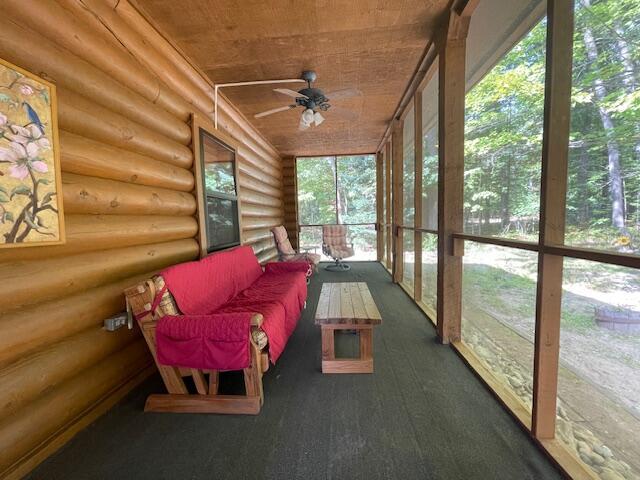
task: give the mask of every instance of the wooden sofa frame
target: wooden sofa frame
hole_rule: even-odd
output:
[[[251,362],[250,366],[243,369],[245,389],[245,395],[218,395],[219,377],[220,371],[173,367],[159,364],[156,353],[156,332],[157,322],[164,314],[160,305],[151,312],[156,294],[156,288],[153,280],[148,280],[125,290],[128,310],[133,314],[146,341],[168,393],[164,394],[152,394],[147,398],[144,410],[154,412],[196,413],[239,414],[259,414],[264,399],[262,381],[262,376],[269,366],[267,353],[260,350],[250,334]],[[264,317],[257,312],[251,319],[252,329],[261,326]],[[183,378],[191,376],[197,393],[193,394],[189,392]]]

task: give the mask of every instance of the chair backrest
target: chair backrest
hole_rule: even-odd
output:
[[[293,255],[296,253],[292,246],[288,237],[286,229],[282,226],[277,226],[271,230],[274,236],[275,243],[279,253],[283,255]]]
[[[183,314],[210,314],[255,282],[263,273],[261,266],[251,247],[247,246],[240,246],[232,249],[214,253],[198,261],[188,262],[172,266],[162,271],[161,274],[165,281],[166,285],[174,297],[178,307]]]
[[[347,239],[347,235],[348,231],[347,226],[343,225],[323,225],[323,244],[330,246],[343,246],[348,244]]]

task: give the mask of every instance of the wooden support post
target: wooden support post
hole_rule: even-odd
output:
[[[384,155],[385,161],[385,184],[386,206],[385,216],[386,232],[386,240],[385,245],[387,250],[386,263],[388,268],[392,268],[392,247],[393,243],[392,214],[392,166],[391,141],[389,140],[385,145],[384,149],[385,149]]]
[[[437,288],[437,331],[440,339],[444,344],[460,339],[461,327],[462,258],[455,255],[453,234],[463,230],[464,135],[465,95],[465,51],[469,20],[469,16],[460,16],[452,10],[446,34],[440,41],[439,56],[439,159],[438,222],[438,265]]]
[[[217,395],[219,386],[219,371],[217,370],[211,370],[209,373],[209,395]]]
[[[539,242],[542,246],[563,244],[565,227],[568,149],[570,124],[572,69],[573,21],[573,0],[548,0],[545,100],[542,163]],[[563,256],[540,253],[538,259],[538,280],[537,285],[532,432],[537,439],[554,439],[556,413],[562,289]]]
[[[321,326],[322,352],[322,360],[335,360],[335,355],[334,336],[335,330],[327,326]]]
[[[393,279],[394,283],[401,283],[403,276],[403,231],[400,227],[403,223],[403,122],[396,120],[392,136],[392,145],[393,153],[392,157],[393,175],[392,183],[393,185],[393,242],[394,246],[393,257]]]
[[[377,251],[377,261],[382,261],[384,254],[384,207],[384,190],[383,167],[384,169],[383,160],[383,154],[380,150],[376,155],[376,229]]]
[[[422,233],[417,229],[422,228],[422,191],[423,161],[422,94],[422,90],[417,90],[414,95],[414,183],[414,271],[414,298],[416,302],[422,301]]]

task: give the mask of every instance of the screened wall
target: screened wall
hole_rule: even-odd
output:
[[[575,0],[574,4],[556,1],[556,17],[545,17],[546,1],[516,0],[512,2],[482,1],[472,13],[464,61],[464,149],[459,174],[442,163],[441,139],[451,130],[438,124],[447,95],[439,92],[440,80],[452,73],[437,71],[443,64],[436,56],[403,115],[401,134],[403,144],[392,160],[401,176],[402,209],[395,209],[393,223],[402,233],[394,258],[403,264],[396,279],[438,327],[439,334],[452,344],[550,453],[572,474],[582,471],[599,478],[640,478],[640,142],[640,3],[626,0]],[[439,195],[455,205],[457,188],[461,195],[457,216],[438,204]],[[549,31],[571,31],[571,9],[575,15],[573,37],[558,35],[549,43]],[[550,113],[562,108],[570,119],[565,128]],[[558,77],[571,86],[564,97],[558,96],[562,86]],[[562,61],[573,50],[572,63]],[[448,211],[447,218],[437,218],[442,211]],[[438,297],[438,285],[447,295]]]
[[[350,261],[369,260],[377,260],[376,221],[376,157],[372,155],[354,155],[349,156],[300,157],[296,159],[297,194],[298,204],[298,220],[300,232],[300,245],[302,249],[322,254],[322,225],[331,224],[348,225],[348,241],[353,244],[355,255],[346,260]],[[332,260],[323,254],[323,261]]]

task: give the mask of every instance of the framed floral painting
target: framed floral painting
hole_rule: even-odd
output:
[[[0,59],[0,248],[60,244],[65,242],[57,122],[57,108],[55,86],[49,82],[18,67]]]

